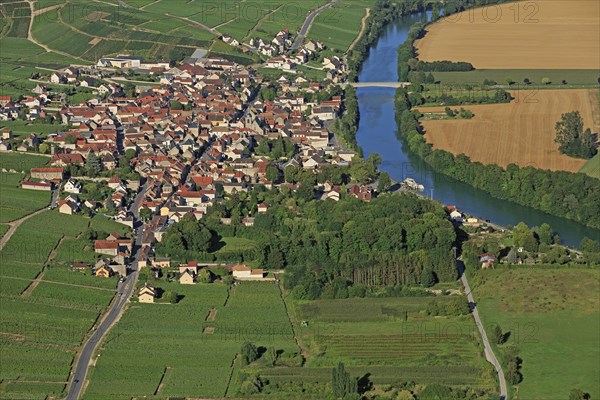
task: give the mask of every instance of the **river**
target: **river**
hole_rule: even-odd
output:
[[[508,201],[496,199],[482,191],[433,171],[416,156],[408,152],[407,146],[397,139],[393,100],[395,92],[394,88],[366,88],[357,89],[360,114],[360,122],[356,140],[362,148],[366,157],[372,152],[378,153],[382,158],[381,170],[387,172],[394,180],[401,181],[409,176],[425,186],[425,194],[447,205],[455,205],[459,210],[493,222],[500,225],[516,225],[520,220],[531,226],[538,226],[546,222],[559,234],[564,244],[577,247],[585,236],[600,241],[600,230],[589,228],[575,222],[554,216]],[[375,45],[371,49],[368,57],[363,64],[359,77],[359,82],[398,81],[397,66],[397,47],[406,40],[408,30],[412,24],[421,20],[421,14],[401,18],[394,23],[388,25]]]

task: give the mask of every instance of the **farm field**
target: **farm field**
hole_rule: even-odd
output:
[[[64,215],[54,211],[46,211],[22,224],[0,252],[0,332],[3,340],[0,355],[0,399],[42,399],[48,396],[61,398],[64,392],[75,352],[103,309],[108,305],[114,294],[115,279],[103,280],[64,268],[42,267],[47,261],[52,264],[54,254],[53,250],[63,237],[74,238],[86,230],[90,220],[84,217]],[[35,277],[41,278],[37,285],[30,286]]]
[[[29,173],[31,168],[42,167],[46,166],[50,162],[50,157],[41,155],[16,153],[0,153],[0,170],[5,169],[8,171],[12,170],[24,173]]]
[[[85,399],[118,399],[133,397],[162,398],[170,396],[182,397],[186,396],[223,397],[236,395],[227,391],[232,362],[245,341],[251,341],[257,346],[274,347],[288,353],[298,352],[277,285],[270,283],[243,283],[232,288],[230,295],[224,284],[199,284],[190,286],[158,280],[148,282],[164,290],[172,290],[183,296],[178,304],[131,304],[100,350],[100,356],[90,374],[90,383],[84,396]],[[209,311],[215,307],[217,311],[214,321],[206,321]],[[204,327],[214,327],[213,334],[203,333]],[[147,356],[151,348],[152,357]]]
[[[524,90],[510,92],[514,99],[511,103],[464,106],[476,115],[471,119],[443,120],[422,120],[427,142],[432,144],[434,148],[446,150],[454,154],[464,153],[474,161],[497,164],[504,167],[511,163],[515,163],[521,166],[531,166],[542,169],[559,170],[578,172],[587,160],[573,158],[560,153],[555,139],[555,125],[563,113],[575,110],[580,111],[586,128],[590,127],[593,132],[598,132],[600,128],[595,122],[594,113],[598,113],[596,100],[597,90],[549,90],[531,91]],[[430,112],[443,111],[445,107],[428,107],[421,110]]]
[[[307,35],[310,39],[321,41],[328,47],[334,49],[344,52],[349,48],[351,44],[356,38],[361,29],[361,21],[366,13],[366,8],[370,8],[375,2],[375,0],[345,0],[339,2],[330,9],[322,12],[314,21]]]
[[[25,121],[19,120],[14,121],[0,121],[0,130],[7,129],[12,130],[14,137],[22,136],[26,136],[32,133],[36,134],[40,137],[45,137],[49,133],[68,130],[70,128],[66,125],[57,124],[35,123],[30,123]]]
[[[50,204],[51,192],[22,189],[19,186],[24,176],[17,173],[6,173],[2,172],[0,175],[0,222],[8,222],[13,221],[44,207]]]
[[[581,168],[580,172],[582,172],[590,176],[600,179],[600,153],[599,153],[591,159],[587,161],[585,165]]]
[[[419,59],[425,61],[445,60],[471,62],[475,68],[498,69],[512,69],[516,68],[529,69],[598,69],[600,65],[600,48],[597,43],[600,32],[600,3],[587,0],[542,0],[534,3],[509,3],[466,11],[441,20],[428,28],[427,35],[415,43]]]
[[[499,346],[501,351],[507,346],[516,345],[523,360],[522,367],[523,381],[519,384],[518,399],[544,400],[552,398],[567,398],[571,389],[578,388],[590,394],[592,399],[600,397],[600,386],[598,380],[600,373],[600,349],[598,345],[600,338],[600,306],[597,301],[590,301],[600,290],[600,274],[599,270],[502,267],[492,271],[478,271],[471,280],[471,286],[479,307],[481,316],[489,336],[492,325],[499,324],[503,330],[510,333],[507,344]]]
[[[495,382],[487,363],[480,353],[480,347],[475,325],[470,315],[455,317],[435,317],[426,315],[425,310],[430,301],[446,302],[453,298],[445,297],[368,298],[355,298],[335,300],[291,301],[290,308],[294,316],[295,328],[307,352],[307,362],[303,368],[266,370],[260,373],[273,382],[294,382],[329,383],[330,377],[329,370],[341,360],[355,376],[366,377],[375,384],[387,384],[405,381],[414,381],[421,384],[436,383],[452,386],[466,386],[495,391]]]
[[[481,85],[485,79],[492,80],[503,86],[508,86],[506,81],[509,78],[516,83],[513,85],[522,88],[528,87],[524,84],[524,79],[529,79],[532,85],[541,85],[542,78],[549,78],[551,82],[544,87],[557,88],[570,88],[573,86],[598,86],[599,71],[592,69],[484,69],[477,69],[472,71],[460,72],[433,72],[434,77],[441,85],[464,84],[476,84]],[[565,84],[561,83],[564,79],[567,83]]]

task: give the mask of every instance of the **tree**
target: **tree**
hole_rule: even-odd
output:
[[[562,115],[560,120],[555,124],[556,135],[555,142],[559,143],[559,148],[562,153],[575,157],[588,158],[594,156],[597,152],[597,147],[594,138],[589,128],[583,131],[583,121],[579,111],[571,111]]]
[[[280,174],[279,170],[275,165],[269,164],[266,168],[266,178],[270,181],[276,183],[279,181]]]
[[[436,279],[434,273],[431,268],[426,268],[422,270],[421,279],[421,284],[425,287],[427,288],[431,287],[436,284]]]
[[[172,110],[183,110],[183,106],[181,102],[177,101],[172,101],[174,102],[171,102],[170,106]]]
[[[506,78],[506,82],[509,86],[513,84],[514,82],[514,80],[512,78],[508,77]]]
[[[102,166],[100,160],[96,155],[94,151],[90,152],[85,162],[85,170],[88,176],[94,177],[97,176],[100,171],[102,170]]]
[[[548,245],[552,244],[553,236],[553,231],[549,224],[545,223],[544,223],[537,229],[537,233],[539,238],[540,243]]]
[[[344,398],[358,393],[358,383],[356,378],[351,377],[350,373],[346,371],[343,363],[339,363],[337,367],[332,370],[332,385],[333,393],[336,398]]]
[[[588,393],[586,393],[580,389],[576,388],[575,388],[573,389],[572,389],[569,395],[569,400],[586,400],[590,399],[590,397]]]
[[[197,278],[198,281],[202,283],[209,283],[212,281],[212,277],[210,272],[206,269],[204,268],[199,271]]]
[[[448,117],[453,118],[455,117],[455,112],[449,107],[445,107],[445,112]]]
[[[504,343],[504,334],[500,326],[496,324],[493,329],[492,334],[493,339],[495,343],[499,345]]]
[[[516,264],[518,260],[517,261],[517,256],[514,250],[514,248],[511,248],[507,256],[507,260],[509,264]]]
[[[179,297],[177,293],[173,291],[166,291],[164,295],[164,297],[170,304],[174,304],[178,303],[179,299]]]
[[[152,218],[153,212],[147,207],[145,206],[139,210],[139,214],[140,218],[144,221],[148,221]]]
[[[547,77],[543,77],[541,80],[542,84],[547,85],[551,83],[551,82],[550,78]]]
[[[242,365],[245,366],[253,362],[258,359],[258,351],[256,346],[250,342],[245,342],[242,347],[241,350],[241,355]]]
[[[39,147],[39,152],[43,154],[48,154],[50,150],[50,148],[49,144],[45,143],[41,143]]]
[[[388,173],[384,172],[380,172],[378,183],[377,190],[380,194],[381,193],[385,192],[390,189],[391,185],[391,180]]]

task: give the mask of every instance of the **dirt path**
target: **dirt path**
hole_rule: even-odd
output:
[[[164,15],[174,18],[187,22],[195,26],[208,31],[216,36],[222,36],[222,34],[218,31],[217,30],[199,22],[189,19],[191,18],[177,16],[167,13]]]
[[[26,289],[22,292],[21,297],[26,298],[30,296],[34,289],[38,286],[45,274],[49,262],[53,259],[56,254],[58,248],[65,238],[65,236],[62,236],[54,247],[49,253],[44,263],[41,271]]]
[[[254,26],[246,35],[242,40],[243,41],[244,41],[250,38],[251,36],[262,23],[263,22],[270,16],[281,9],[285,4],[283,4],[278,7],[272,11],[266,14],[261,18],[258,20]]]
[[[28,40],[37,45],[41,47],[48,52],[52,52],[71,58],[80,60],[85,62],[86,60],[76,56],[57,50],[51,49],[46,45],[38,41],[34,38],[32,34],[32,30],[34,19],[36,15],[42,14],[41,11],[45,12],[49,11],[53,9],[59,8],[65,6],[62,4],[56,6],[48,7],[44,9],[35,11],[34,2],[33,0],[27,0],[31,10],[32,17],[30,18],[30,22],[28,30]],[[35,13],[38,12],[38,14]]]
[[[44,208],[23,217],[14,221],[7,223],[10,227],[4,235],[0,240],[0,250],[2,250],[5,245],[12,236],[18,227],[24,222],[30,218],[40,214],[48,209]]]
[[[63,6],[62,4],[58,4],[56,5],[47,7],[42,9],[36,10],[32,10],[31,14],[33,18],[34,17],[40,15],[52,10],[59,8]]]
[[[74,284],[61,282],[49,280],[40,279],[39,283],[40,282],[48,283],[53,284],[69,286],[84,288],[106,291],[114,292],[114,289],[111,289],[93,286],[84,285],[78,284]],[[9,279],[27,281],[32,281],[30,280],[32,279],[7,276],[0,276],[0,279]]]
[[[289,321],[296,344],[300,350],[303,357],[307,359],[309,353],[307,348],[302,341],[296,330],[294,322],[295,318],[293,318],[288,307],[288,305],[285,299],[283,286],[283,282],[279,280],[278,286],[280,290],[280,295],[282,303],[283,302],[286,313],[288,317],[288,321]]]
[[[348,49],[348,51],[352,50],[361,38],[363,35],[366,29],[366,21],[370,14],[370,8],[366,8],[366,12],[362,19],[361,20],[361,29],[359,33],[355,39],[351,44]]]

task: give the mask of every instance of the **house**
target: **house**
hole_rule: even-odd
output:
[[[461,223],[463,219],[462,213],[454,209],[454,210],[450,212],[450,217],[453,221]]]
[[[260,280],[264,278],[264,270],[260,269],[252,269],[245,265],[238,264],[232,267],[231,270],[234,278],[242,280]]]
[[[81,192],[81,187],[79,183],[72,179],[69,179],[65,184],[63,188],[64,191],[69,193],[78,194]]]
[[[103,254],[111,256],[117,256],[119,248],[119,244],[117,241],[103,240],[95,240],[95,253]]]
[[[153,286],[149,285],[146,283],[140,290],[138,294],[138,301],[141,303],[154,303],[154,300],[156,296],[156,290]]]
[[[55,180],[62,181],[64,172],[63,168],[31,168],[31,177],[37,179],[42,179]]]
[[[195,275],[197,275],[199,268],[197,261],[191,261],[186,264],[183,264],[179,266],[179,273],[182,274],[186,271],[188,270]]]
[[[96,269],[95,274],[96,277],[109,278],[113,276],[114,274],[113,270],[107,265],[103,265]]]
[[[33,182],[25,181],[21,183],[21,188],[25,189],[34,190],[47,191],[51,191],[53,187],[53,183],[41,182]]]
[[[195,284],[195,279],[196,275],[190,270],[186,269],[180,276],[179,280],[180,284],[189,284],[187,285]]]
[[[74,264],[73,262],[71,269],[77,271],[85,271],[91,269],[91,265],[87,263],[79,262],[75,262]]]
[[[479,261],[482,263],[481,268],[484,269],[490,269],[488,268],[494,269],[495,255],[488,253],[484,253],[479,256]]]
[[[265,213],[267,212],[269,208],[265,203],[262,203],[258,205],[258,212],[261,213]]]
[[[72,215],[78,211],[79,209],[78,205],[74,202],[69,200],[60,200],[58,204],[58,211],[63,214]]]
[[[160,258],[156,257],[151,260],[151,263],[152,267],[159,268],[169,268],[171,263],[171,262],[170,258]]]

